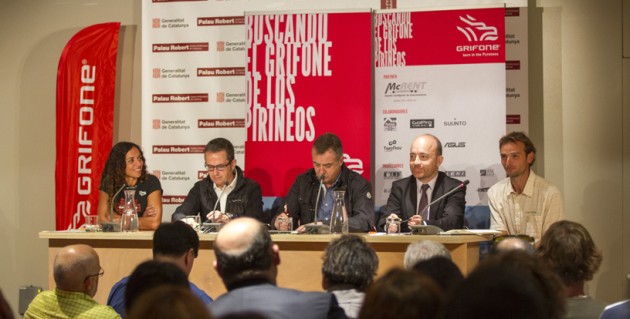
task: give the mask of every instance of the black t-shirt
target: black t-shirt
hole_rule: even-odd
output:
[[[162,191],[160,182],[158,178],[153,175],[147,174],[147,179],[143,182],[139,183],[132,187],[127,185],[116,197],[114,201],[114,212],[121,215],[124,207],[125,194],[124,196],[125,190],[135,190],[135,200],[138,216],[141,217],[146,209],[148,196],[155,191]],[[101,182],[100,190],[105,191],[103,182]]]

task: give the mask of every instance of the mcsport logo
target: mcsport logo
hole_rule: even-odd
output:
[[[457,28],[461,33],[465,35],[469,42],[490,41],[494,41],[498,39],[498,32],[496,27],[488,26],[482,22],[477,22],[475,18],[469,15],[465,17],[460,16],[460,20],[467,25],[463,27],[457,25]]]

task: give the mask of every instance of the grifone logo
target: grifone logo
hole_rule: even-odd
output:
[[[401,178],[402,176],[402,172],[398,171],[384,171],[383,174],[383,179],[394,179],[396,180]]]
[[[460,170],[462,171],[444,171],[445,174],[450,177],[466,177],[466,171],[464,170]]]
[[[426,82],[401,82],[403,83],[392,82],[387,85],[385,92],[385,94],[392,93],[392,94],[401,93],[417,93],[423,90]]]
[[[497,43],[493,44],[478,44],[478,42],[487,42],[496,41],[498,38],[498,31],[496,27],[487,25],[483,22],[476,21],[476,19],[469,15],[465,17],[460,16],[460,20],[465,25],[461,26],[457,26],[457,28],[466,38],[469,43],[474,43],[476,44],[464,45],[460,45],[456,46],[456,52],[471,52],[480,54],[480,56],[498,56],[501,45]]]
[[[391,117],[387,118],[384,118],[384,127],[385,131],[396,131],[397,123],[397,118],[395,117]]]
[[[488,26],[484,22],[479,22],[473,17],[467,14],[466,17],[459,16],[460,20],[464,23],[464,26],[457,26],[457,28],[461,33],[465,35],[468,41],[469,42],[492,41],[496,41],[498,38],[498,32],[496,27]]]
[[[446,148],[464,148],[466,147],[466,143],[464,142],[448,142],[444,144],[445,149]]]
[[[481,169],[480,172],[480,176],[494,176],[494,172],[493,169],[489,168],[487,169]]]
[[[421,128],[434,128],[434,119],[411,119],[410,122],[410,128],[414,129]]]

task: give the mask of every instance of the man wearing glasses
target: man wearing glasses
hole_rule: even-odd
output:
[[[313,168],[298,176],[285,199],[286,206],[289,216],[300,223],[294,223],[294,227],[299,226],[296,231],[305,232],[305,224],[314,223],[314,212],[317,208],[317,220],[327,224],[330,219],[334,201],[333,192],[337,189],[345,189],[344,199],[348,217],[349,232],[368,232],[374,224],[374,205],[372,200],[370,183],[359,174],[349,169],[344,165],[342,144],[340,140],[334,133],[324,133],[315,140],[312,149],[312,156]],[[275,229],[284,230],[278,217],[288,217],[285,211],[276,217],[273,223]]]
[[[46,291],[38,294],[29,306],[23,318],[121,318],[111,307],[98,304],[93,298],[97,291],[99,279],[105,274],[100,265],[99,256],[93,248],[87,245],[71,245],[61,249],[55,258],[53,272],[56,287],[55,291]]]
[[[204,150],[205,166],[208,176],[199,181],[192,187],[183,203],[175,211],[172,216],[172,221],[176,221],[186,217],[200,215],[200,222],[225,223],[235,217],[248,216],[260,220],[262,216],[262,209],[263,205],[261,189],[258,183],[243,176],[243,172],[234,157],[234,148],[231,142],[224,138],[216,138],[208,142]]]

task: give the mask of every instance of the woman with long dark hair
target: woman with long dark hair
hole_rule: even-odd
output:
[[[147,169],[142,151],[138,145],[130,142],[118,142],[111,150],[101,177],[98,211],[100,222],[110,222],[110,207],[113,207],[113,221],[119,221],[124,205],[124,190],[130,189],[135,191],[135,198],[140,230],[155,230],[161,222],[162,216],[162,191],[160,182],[158,178],[147,173]],[[111,199],[117,193],[113,201],[113,206]]]

